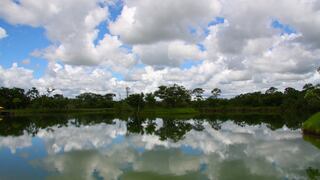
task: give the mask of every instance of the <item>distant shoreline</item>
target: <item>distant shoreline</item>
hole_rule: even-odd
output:
[[[88,108],[82,109],[84,108],[74,109],[21,109],[7,110],[3,110],[1,114],[14,115],[33,115],[40,114],[38,115],[45,114],[61,114],[67,113],[65,114],[80,113],[91,113],[96,114],[94,113],[111,114],[147,114],[158,115],[173,114],[171,115],[178,114],[204,114],[202,115],[211,114],[222,114],[220,113],[232,114],[278,114],[283,112],[281,108],[275,107],[227,107],[205,108],[199,108],[201,109],[193,108],[166,108],[157,107],[153,108],[146,108],[139,111],[132,110],[124,111],[114,108]]]

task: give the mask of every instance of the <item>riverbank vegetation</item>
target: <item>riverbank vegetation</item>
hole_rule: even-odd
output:
[[[319,136],[320,134],[320,113],[317,113],[315,114],[309,118],[306,122],[304,122],[303,126],[303,130],[305,134],[311,134]]]
[[[157,90],[151,93],[128,93],[126,98],[119,100],[115,100],[116,95],[112,93],[102,95],[88,92],[79,95],[73,98],[65,97],[61,94],[55,94],[53,89],[48,89],[47,93],[41,94],[38,89],[34,87],[26,91],[20,88],[0,88],[0,106],[3,106],[5,109],[20,113],[27,112],[33,113],[38,112],[72,112],[81,111],[116,112],[121,113],[125,112],[152,113],[156,112],[171,113],[207,113],[205,114],[224,112],[240,113],[247,112],[276,113],[280,113],[286,111],[304,112],[313,113],[320,110],[320,85],[307,84],[300,90],[289,87],[280,92],[277,88],[273,87],[264,92],[252,92],[238,95],[232,98],[220,98],[221,90],[217,88],[213,88],[209,96],[202,87],[189,90],[180,85],[175,84],[170,86],[159,86]]]

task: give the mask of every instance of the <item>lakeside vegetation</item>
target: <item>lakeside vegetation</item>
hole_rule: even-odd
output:
[[[320,112],[318,113],[317,113],[312,116],[305,122],[304,121],[303,128],[304,133],[308,134],[319,135],[320,135]]]
[[[127,93],[127,98],[115,101],[116,94],[110,93],[102,95],[93,93],[83,93],[73,98],[64,97],[62,94],[55,94],[53,89],[48,89],[46,94],[42,94],[34,87],[26,91],[20,88],[0,88],[0,105],[11,112],[20,113],[34,113],[83,112],[93,112],[116,113],[132,112],[143,113],[174,113],[179,114],[202,113],[206,114],[217,113],[235,113],[252,112],[271,113],[294,112],[314,113],[320,111],[320,85],[307,84],[300,90],[289,87],[282,92],[273,86],[264,92],[254,92],[241,94],[229,99],[223,98],[219,98],[222,92],[219,88],[214,88],[209,97],[204,97],[205,90],[201,88],[197,88],[189,90],[180,85],[175,84],[171,86],[159,86],[157,90],[151,93],[137,93],[133,94]]]

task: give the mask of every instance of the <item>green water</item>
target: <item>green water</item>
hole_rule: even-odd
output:
[[[0,122],[0,179],[88,179],[153,179],[254,179],[320,179],[320,150],[312,137],[304,138],[301,133],[301,121],[292,118],[290,122],[279,116],[264,116],[258,115],[236,116],[222,116],[177,118],[137,118],[120,118],[103,115],[91,115],[84,116],[44,116],[3,118]]]

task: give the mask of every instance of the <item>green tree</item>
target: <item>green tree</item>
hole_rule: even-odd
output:
[[[308,83],[303,86],[303,90],[306,91],[314,89],[314,87],[312,83]]]
[[[221,90],[218,88],[214,88],[211,92],[212,96],[211,94],[211,98],[216,99],[221,95]]]
[[[112,93],[109,93],[104,95],[104,99],[107,101],[113,101],[114,97],[116,97],[116,94]]]
[[[147,105],[152,107],[153,106],[157,103],[156,102],[155,95],[152,93],[147,93],[145,97],[145,101]]]
[[[176,107],[177,105],[184,106],[188,104],[191,100],[191,93],[185,87],[175,84],[172,86],[162,86],[158,87],[158,90],[154,93],[156,97],[160,98],[165,104],[166,105],[173,107]]]
[[[199,101],[203,100],[203,93],[206,91],[204,89],[200,88],[195,88],[192,92],[192,93],[195,97],[197,101]]]
[[[26,95],[31,101],[36,99],[37,98],[41,97],[40,96],[40,94],[36,87],[33,87],[27,91]]]
[[[20,98],[16,97],[12,100],[12,102],[14,106],[14,108],[18,108],[21,107],[22,100]]]
[[[140,94],[133,94],[129,95],[129,97],[124,100],[130,105],[130,106],[134,108],[138,111],[140,111],[144,106],[144,94],[142,93]]]
[[[3,87],[1,88],[0,89],[0,105],[5,107],[6,108],[10,109],[19,108],[26,108],[29,103],[30,102],[28,97],[25,95],[25,91],[24,89],[13,87],[15,88],[7,88]]]
[[[51,100],[53,103],[53,108],[60,109],[66,109],[68,104],[68,99],[66,98],[61,94],[55,94]]]
[[[277,92],[278,90],[278,89],[274,87],[271,87],[267,90],[266,90],[265,94],[273,94]]]
[[[284,94],[291,97],[297,97],[298,96],[300,92],[297,90],[291,87],[287,87],[286,89],[285,87]]]

